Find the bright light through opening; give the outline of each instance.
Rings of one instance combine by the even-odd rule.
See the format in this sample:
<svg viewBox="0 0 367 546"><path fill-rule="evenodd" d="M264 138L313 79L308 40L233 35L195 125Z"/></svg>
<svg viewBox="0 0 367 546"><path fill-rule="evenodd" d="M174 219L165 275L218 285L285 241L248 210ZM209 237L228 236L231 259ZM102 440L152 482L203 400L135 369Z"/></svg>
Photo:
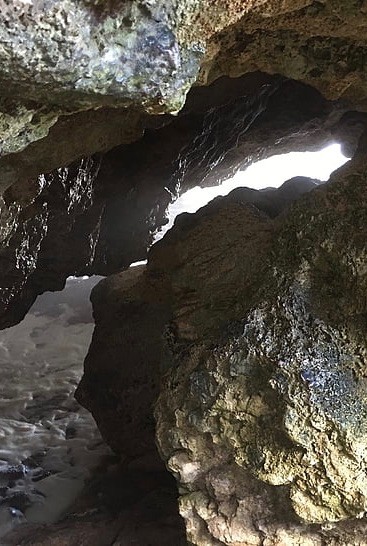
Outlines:
<svg viewBox="0 0 367 546"><path fill-rule="evenodd" d="M342 154L340 144L334 143L317 152L293 152L286 154L272 156L266 159L252 164L245 170L237 172L235 176L218 186L205 188L195 187L183 194L167 208L167 217L170 221L154 236L154 242L158 241L173 225L176 216L184 212L194 213L216 197L226 195L236 188L241 187L247 187L259 190L270 187L276 188L280 186L286 181L297 176L303 176L327 182L331 173L350 160ZM147 261L133 263L132 266L143 264Z"/></svg>
<svg viewBox="0 0 367 546"><path fill-rule="evenodd" d="M317 179L321 181L327 181L331 173L349 160L342 154L340 144L332 144L317 152L293 152L286 154L276 155L252 164L245 170L237 172L233 178L227 180L218 186L205 188L195 187L183 194L173 203L168 207L167 214L169 221L155 237L154 242L158 241L172 226L177 215L186 212L195 212L219 195L223 196L228 194L234 189L240 187L247 187L255 189L263 189L269 187L279 187L286 181L296 176L303 176Z"/></svg>

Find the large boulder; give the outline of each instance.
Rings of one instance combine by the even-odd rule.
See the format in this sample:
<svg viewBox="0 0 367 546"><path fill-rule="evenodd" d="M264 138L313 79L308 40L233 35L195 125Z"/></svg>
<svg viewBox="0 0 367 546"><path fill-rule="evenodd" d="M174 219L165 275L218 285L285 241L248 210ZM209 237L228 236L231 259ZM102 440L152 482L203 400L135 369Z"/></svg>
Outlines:
<svg viewBox="0 0 367 546"><path fill-rule="evenodd" d="M250 284L243 275L235 282L225 273L207 295L205 288L215 279L218 269L216 263L206 270L206 278L197 292L204 301L199 304L189 289L200 269L191 271L187 261L178 268L168 267L168 275L174 288L183 278L192 306L184 307L185 298L174 300L173 340L169 343L170 369L165 378L156 410L158 444L168 466L180 482L180 511L185 519L189 538L195 545L318 544L366 544L367 479L364 470L367 454L367 407L365 385L365 304L363 295L366 289L365 258L365 228L366 158L365 151L354 163L339 170L330 183L313 191L299 201L279 223L267 254L257 265L259 251L266 249L265 241L255 242L244 260L253 271ZM213 302L221 300L224 286L237 303L237 310L229 297L224 312ZM206 255L206 238L196 241L198 267ZM232 265L231 254L237 246L240 255L245 239L239 245L234 242L228 254L228 269ZM229 311L236 319L227 320ZM228 241L228 233L223 231L223 238Z"/></svg>
<svg viewBox="0 0 367 546"><path fill-rule="evenodd" d="M269 250L274 231L273 217L277 216L287 204L301 194L317 186L317 182L305 178L301 186L297 178L277 190L260 191L243 188L234 191L225 198L218 198L194 215L183 214L176 221L175 228L150 250L148 268L142 265L108 277L102 281L93 289L91 297L96 325L91 345L85 361L85 372L76 392L77 399L92 412L105 439L118 454L130 457L142 456L149 450L155 450L154 442L155 428L153 417L153 406L158 397L162 375L170 364L170 356L166 362L167 343L174 339L179 328L181 337L189 342L197 339L198 331L213 338L220 333L220 326L245 311L250 304L247 295L251 293L254 283L260 283L262 265Z"/></svg>
<svg viewBox="0 0 367 546"><path fill-rule="evenodd" d="M226 198L219 198L193 215L180 216L172 230L150 250L147 268L137 272L134 284L122 276L108 282L117 292L106 292L103 284L95 290L97 329L86 364L85 378L78 390L82 397L92 393L93 375L103 387L99 395L118 408L132 392L128 377L136 377L136 364L140 361L140 384L134 395L139 400L142 384L157 383L157 372L163 377L155 410L157 443L162 456L179 483L181 514L184 518L189 541L197 546L299 545L366 545L367 480L364 470L367 454L367 410L364 362L366 357L365 330L365 204L367 159L364 139L354 161L338 170L329 183L315 188L279 215L279 201L261 192L238 190ZM90 405L99 423L105 416L115 420L114 427L104 428L105 438L122 454L128 445L125 413L108 415L96 396ZM103 374L106 354L117 363L108 385ZM138 309L145 333L141 335L134 318L129 319L129 310ZM292 183L279 191L291 195ZM110 331L106 326L107 314L111 308ZM113 346L118 336L118 350L113 358ZM134 443L141 431L135 428ZM103 309L103 292L108 295ZM156 307L158 300L164 314Z"/></svg>
<svg viewBox="0 0 367 546"><path fill-rule="evenodd" d="M20 167L9 155L24 152L31 145L42 141L42 145L32 147L34 174L40 174L68 164L83 157L140 137L142 128L150 123L147 119L151 114L176 113L183 107L187 93L194 83L206 85L224 75L235 77L257 71L281 75L310 84L332 100L343 98L353 107L365 109L366 5L361 1L317 2L309 0L276 1L252 0L247 2L210 0L96 0L0 0L0 141L0 186L5 187L14 181Z"/></svg>

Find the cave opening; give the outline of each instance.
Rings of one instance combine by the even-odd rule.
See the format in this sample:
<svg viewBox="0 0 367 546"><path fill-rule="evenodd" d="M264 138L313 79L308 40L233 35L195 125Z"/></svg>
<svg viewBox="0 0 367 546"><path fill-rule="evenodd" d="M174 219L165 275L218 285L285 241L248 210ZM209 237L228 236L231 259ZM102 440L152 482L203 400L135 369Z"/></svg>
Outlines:
<svg viewBox="0 0 367 546"><path fill-rule="evenodd" d="M367 546L367 64L367 0L0 0L0 461L0 546L357 546ZM275 184L280 168L275 157L290 153L315 153L334 143L349 160L330 174L290 170ZM269 176L259 171L261 161L268 161ZM316 161L305 155L307 168ZM211 197L200 197L205 187ZM331 157L324 159L331 172Z"/></svg>
<svg viewBox="0 0 367 546"><path fill-rule="evenodd" d="M83 280L68 280L65 295L74 287L81 288L73 304L50 296L39 297L17 330L5 329L0 337L5 373L9 379L2 396L6 413L3 423L5 442L1 458L3 534L17 523L56 522L67 512L88 478L105 457L111 461L102 478L108 486L91 484L89 494L110 496L107 503L115 523L111 527L111 536L122 532L133 541L138 535L136 520L145 515L150 519L141 536L157 533L156 544L162 545L161 528L169 529L168 546L185 544L182 523L178 518L176 503L177 491L157 454L152 406L158 394L162 337L169 344L176 331L170 331L171 311L159 299L146 302L139 292L144 266L133 271L126 271L136 257L144 258L149 247L152 255L151 276L159 278L160 245L154 246L167 232L168 242L191 228L190 221L178 219L176 230L169 231L176 217L184 212L192 214L218 196L229 196L208 207L209 214L225 202L224 215L237 214L235 206L245 201L272 219L304 193L327 181L331 173L346 162L354 153L365 118L326 101L312 88L277 78L272 88L268 83L248 98L238 82L240 93L227 101L222 82L213 86L222 90L210 106L188 102L183 114L155 129L148 129L140 140L111 150L105 154L52 173L49 180L30 190L31 198L15 185L5 194L11 215L18 200L26 211L20 223L32 225L33 216L49 206L52 223L40 224L55 237L37 242L36 269L32 270L28 252L33 240L28 234L22 247L21 229L15 232L13 243L23 251L15 257L24 268L26 281L10 272L18 287L14 294L16 320L43 288L58 289L67 274L86 275ZM93 292L96 332L86 359L86 372L78 388L77 398L93 415L103 436L117 454L127 454L125 466L121 467L99 436L88 413L76 406L72 394L80 379L82 362L89 344L94 323L89 310L83 307L93 284L93 272L105 277ZM129 495L134 488L142 497L142 511L129 510L130 523L136 527L121 530L116 506L135 506L136 494ZM27 383L27 394L18 392L11 381L25 377L26 362L37 383ZM68 220L75 211L76 222L71 222L64 238L57 239L63 216ZM84 497L77 509L79 514L95 508ZM183 339L193 344L192 331L183 324ZM194 388L208 388L200 370ZM162 507L164 496L167 500L167 512L161 517L156 507ZM73 524L94 521L74 514ZM16 446L11 443L17 429L23 431ZM67 342L61 333L66 328L72 333ZM141 486L141 480L152 481L147 490ZM137 302L129 291L136 284ZM83 305L74 304L83 295ZM50 514L43 508L47 499ZM205 212L194 217L200 222ZM63 344L70 351L62 355ZM75 361L77 372L68 364ZM277 154L290 150L289 156ZM182 468L191 469L190 461ZM4 256L9 257L9 244Z"/></svg>
<svg viewBox="0 0 367 546"><path fill-rule="evenodd" d="M81 279L69 278L62 292L47 292L39 296L21 323L0 331L0 343L2 380L0 406L0 435L1 439L0 458L0 537L4 536L10 529L25 521L32 523L52 523L58 520L70 507L81 492L88 476L112 454L101 438L91 415L74 400L74 392L82 373L83 361L91 339L94 325L89 297L90 290L101 278L95 277Z"/></svg>
<svg viewBox="0 0 367 546"><path fill-rule="evenodd" d="M239 169L234 176L229 178L218 185L206 187L198 186L178 194L166 210L167 224L156 232L153 242L160 240L173 225L175 218L182 213L193 213L207 204L216 197L228 195L233 190L244 187L259 190L276 189L285 184L283 191L299 196L305 191L310 190L318 185L328 181L332 173L351 159L344 155L340 144L332 142L318 151L304 152L300 151L277 155L271 155L267 158L251 164L243 170ZM310 181L307 187L307 177Z"/></svg>
<svg viewBox="0 0 367 546"><path fill-rule="evenodd" d="M87 527L98 526L101 519L110 526L104 530L104 540L111 541L123 529L124 540L161 543L161 528L165 528L168 544L184 545L184 529L177 510L177 491L173 478L166 470L155 449L148 445L146 454L128 459L118 457L103 440L91 414L75 400L74 394L83 372L83 362L91 340L94 324L89 296L91 291L103 278L96 276L68 277L63 291L45 293L39 296L23 320L16 325L0 331L0 341L2 380L0 404L0 435L1 439L0 460L0 543L13 544L12 540L22 540L34 532L36 539L47 544L48 538L47 525L60 523L73 528L76 522L81 526L80 537L94 530ZM78 529L72 539L78 541Z"/></svg>

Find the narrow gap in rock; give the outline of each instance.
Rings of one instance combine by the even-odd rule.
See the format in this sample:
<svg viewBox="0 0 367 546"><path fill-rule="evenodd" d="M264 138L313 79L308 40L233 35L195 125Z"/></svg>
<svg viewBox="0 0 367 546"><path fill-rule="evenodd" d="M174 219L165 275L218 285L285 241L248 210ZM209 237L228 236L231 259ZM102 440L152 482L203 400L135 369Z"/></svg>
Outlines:
<svg viewBox="0 0 367 546"><path fill-rule="evenodd" d="M328 181L333 172L351 159L342 154L341 144L334 142L316 152L291 152L284 154L271 156L263 160L253 163L248 167L237 172L234 176L215 186L205 187L196 186L189 190L178 194L177 198L173 199L166 212L167 223L155 233L153 243L161 239L172 227L177 216L183 213L193 213L217 197L227 195L237 188L249 188L262 191L275 189L284 185L283 191L284 195L293 194L298 190L300 195L308 189ZM146 263L146 259L132 263L130 267L138 266ZM309 178L309 186L305 182L305 178Z"/></svg>
<svg viewBox="0 0 367 546"><path fill-rule="evenodd" d="M0 405L0 435L2 439L0 450L0 544L8 545L23 544L30 536L34 544L48 546L50 538L48 524L52 524L52 533L59 534L71 544L97 544L101 534L103 545L112 544L119 535L129 543L147 544L150 539L155 544L174 544L178 546L186 544L184 526L177 509L177 487L174 479L167 471L155 448L143 456L128 458L116 456L104 442L91 414L76 401L74 394L83 372L83 362L91 340L94 326L91 304L89 300L91 289L103 278L98 276L68 277L64 290L57 292L47 292L38 298L22 322L13 327L0 331L0 357L2 361L2 383Z"/></svg>

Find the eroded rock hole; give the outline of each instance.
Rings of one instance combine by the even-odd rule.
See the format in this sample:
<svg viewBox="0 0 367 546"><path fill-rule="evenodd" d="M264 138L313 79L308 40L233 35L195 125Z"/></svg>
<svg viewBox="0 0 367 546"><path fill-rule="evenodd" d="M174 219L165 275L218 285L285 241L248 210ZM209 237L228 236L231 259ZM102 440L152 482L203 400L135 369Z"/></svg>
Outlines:
<svg viewBox="0 0 367 546"><path fill-rule="evenodd" d="M244 170L240 170L232 177L226 180L218 186L204 187L197 186L179 196L168 207L166 215L169 222L155 234L154 242L162 238L167 231L172 227L175 219L181 213L193 213L208 203L216 197L227 195L236 188L248 188L254 190L262 190L262 194L256 198L256 193L251 191L243 194L244 199L251 199L260 204L261 200L269 200L268 211L270 215L275 216L281 211L282 207L296 199L304 193L329 180L331 173L349 160L342 152L340 144L333 143L317 152L292 152L281 155L275 155L261 161L253 163ZM280 191L271 191L281 187Z"/></svg>
<svg viewBox="0 0 367 546"><path fill-rule="evenodd" d="M275 543L284 531L287 540L311 540L316 526L363 513L363 499L351 509L359 488L344 497L340 486L319 495L317 487L303 496L309 472L315 480L328 478L331 466L324 460L320 430L331 440L342 423L344 434L354 433L360 424L331 399L333 393L344 403L360 388L354 379L357 365L344 369L344 362L359 360L348 340L357 340L356 328L364 321L363 279L359 280L360 240L351 232L351 250L341 268L334 252L345 238L328 201L342 197L350 222L362 223L362 215L356 214L358 195L349 188L354 168L347 165L335 175L335 184L322 185L334 168L328 155L338 147L326 149L327 174L303 172L298 155L296 172L281 175L275 154L305 150L313 154L332 142L341 142L340 166L349 156L364 166L361 148L355 153L366 115L348 111L344 103L328 101L312 88L281 77L258 73L234 80L225 78L191 93L180 116L153 120L141 139L65 167L32 181L14 183L4 195L4 241L0 254L5 282L1 292L1 319L3 327L18 321L41 291L60 288L68 275L108 275L92 290L95 329L76 397L92 414L104 439L126 464L108 469L101 483L90 485L89 496L109 495L107 516L96 522L90 498L81 497L74 520L63 521L56 530L76 543L108 527L107 545L117 540L173 546L186 543L176 504L177 493L164 464L179 482L180 514L185 519L189 540L194 544L245 544L251 535L255 544L267 536ZM180 212L178 195L187 200L190 189L207 185L212 200L217 183L223 196L205 205L195 199L189 214L179 215L172 230L164 215L170 206ZM36 364L47 346L42 319L32 310L25 320L42 321L29 335L37 352ZM32 490L21 495L25 503L42 502L32 484L43 470L41 463L28 480L21 476L19 488ZM67 328L91 328L90 318L82 313L72 317L65 308L50 321L67 319ZM357 272L349 302L336 300L336 295L353 266ZM71 393L67 390L44 403L43 410L53 412L52 427L63 403ZM339 359L337 326L350 317L353 323ZM58 426L66 446L77 442L78 426ZM3 504L16 511L9 516L20 519L23 505L6 501L13 492L6 484ZM40 407L26 403L23 418L44 420ZM22 473L31 454L19 457L13 472ZM271 166L266 175L256 169L264 157ZM129 264L146 257L149 248L148 264L128 269ZM322 416L314 426L310 399ZM155 237L166 223L166 235L152 246ZM45 368L48 385L58 369ZM324 363L327 373L319 374L315 361ZM77 461L78 456L68 449L65 456ZM365 408L362 402L355 406L363 417ZM353 457L359 456L357 443L351 447ZM305 419L300 417L299 404L307 410ZM39 480L56 480L57 472ZM40 530L39 541L49 540Z"/></svg>
<svg viewBox="0 0 367 546"><path fill-rule="evenodd" d="M91 340L94 324L89 296L91 290L102 277L86 277L80 278L70 276L63 291L40 295L21 323L0 332L2 379L0 411L0 436L2 440L0 454L0 543L9 545L24 543L30 535L36 544L49 544L50 536L46 525L55 524L51 528L54 536L76 545L85 540L92 544L98 534L102 532L104 544L109 544L121 534L124 541L139 541L143 545L152 540L162 544L161 527L166 529L164 540L169 544L184 544L184 529L177 512L177 492L173 478L168 474L156 451L152 451L153 437L143 453L140 448L133 458L125 458L129 451L126 445L120 459L115 455L103 440L91 414L75 400L74 394L83 372L83 362ZM128 405L125 409L126 424L142 409ZM152 430L154 426L151 420L146 425ZM136 381L135 388L141 388L141 381ZM106 398L113 393L105 392Z"/></svg>

